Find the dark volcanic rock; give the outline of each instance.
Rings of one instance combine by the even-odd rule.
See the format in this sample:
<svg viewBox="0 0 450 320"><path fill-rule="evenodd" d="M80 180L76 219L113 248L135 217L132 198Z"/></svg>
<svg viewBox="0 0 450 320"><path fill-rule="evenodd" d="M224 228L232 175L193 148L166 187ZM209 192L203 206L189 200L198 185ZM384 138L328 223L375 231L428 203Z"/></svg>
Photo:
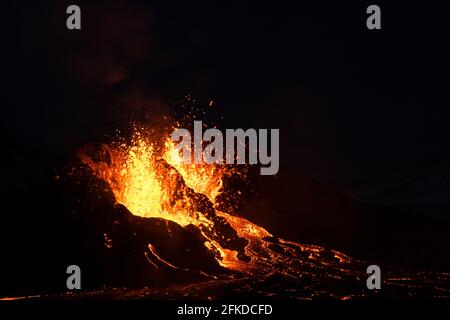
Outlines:
<svg viewBox="0 0 450 320"><path fill-rule="evenodd" d="M205 239L198 228L191 225L183 227L174 222L159 218L145 218L132 215L123 205L117 204L113 193L106 182L94 176L91 170L84 165L75 161L72 165L66 168L56 181L57 185L64 194L66 212L70 212L71 218L78 234L77 239L83 261L82 265L89 271L88 278L88 286L96 287L103 284L114 285L128 285L165 284L177 281L192 281L204 279L215 274L227 272L217 262L214 256L204 245Z"/></svg>

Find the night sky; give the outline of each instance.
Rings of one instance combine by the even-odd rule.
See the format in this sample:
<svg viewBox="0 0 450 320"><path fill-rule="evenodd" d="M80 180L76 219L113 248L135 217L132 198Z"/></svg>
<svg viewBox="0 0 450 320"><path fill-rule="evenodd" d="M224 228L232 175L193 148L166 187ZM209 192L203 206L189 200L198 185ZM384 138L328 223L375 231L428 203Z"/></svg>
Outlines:
<svg viewBox="0 0 450 320"><path fill-rule="evenodd" d="M413 3L405 1L394 4L377 2L382 9L382 30L369 31L365 25L367 3L319 2L315 4L269 3L265 4L242 1L224 4L164 1L149 3L142 1L78 1L82 11L82 31L68 31L65 26L67 1L41 1L26 5L11 1L5 5L6 28L3 90L7 97L3 99L1 129L8 148L6 162L11 169L5 172L4 186L15 184L26 189L57 161L71 154L82 144L98 139L128 120L174 110L174 103L190 93L202 106L214 99L214 113L223 116L219 124L224 128L281 128L281 170L300 173L331 185L340 192L369 203L419 207L449 205L448 192L450 188L450 152L446 145L450 136L448 87L449 81L449 22L443 1Z"/></svg>

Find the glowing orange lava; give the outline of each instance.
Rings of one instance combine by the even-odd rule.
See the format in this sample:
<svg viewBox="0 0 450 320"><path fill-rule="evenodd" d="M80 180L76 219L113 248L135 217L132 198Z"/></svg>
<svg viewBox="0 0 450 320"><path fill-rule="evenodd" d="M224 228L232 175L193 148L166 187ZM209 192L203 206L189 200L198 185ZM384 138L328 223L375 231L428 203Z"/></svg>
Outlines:
<svg viewBox="0 0 450 320"><path fill-rule="evenodd" d="M214 227L211 220L193 204L192 199L185 194L187 188L180 188L178 178L182 177L184 185L192 189L195 193L204 195L215 207L215 199L220 194L223 183L223 177L230 169L214 164L185 164L170 138L166 138L160 149L158 143L152 140L140 130L136 129L130 143L122 143L104 146L104 157L111 161L94 161L91 157L81 154L80 159L91 168L97 176L106 181L112 189L117 202L124 205L134 215L145 217L158 217L173 221L183 226L193 224L203 230ZM245 220L216 210L216 215L225 218L232 227L237 231L239 236L247 238L260 238L271 235L265 230ZM243 269L242 262L237 259L237 255L235 251L223 248L218 242L212 239L206 233L202 232L207 240L205 246L209 249L220 253L221 257L218 261L221 265L235 269Z"/></svg>

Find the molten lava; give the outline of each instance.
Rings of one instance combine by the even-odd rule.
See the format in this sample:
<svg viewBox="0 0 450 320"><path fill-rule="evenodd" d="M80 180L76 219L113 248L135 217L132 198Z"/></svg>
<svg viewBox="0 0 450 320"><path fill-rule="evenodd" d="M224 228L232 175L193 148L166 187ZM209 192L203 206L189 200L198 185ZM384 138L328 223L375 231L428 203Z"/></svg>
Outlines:
<svg viewBox="0 0 450 320"><path fill-rule="evenodd" d="M185 164L169 137L157 142L153 135L144 134L145 130L135 129L130 141L112 143L108 145L103 145L92 154L87 149L82 149L79 154L81 161L91 169L95 175L108 183L115 196L117 202L123 205L134 215L145 217L155 217L173 221L182 226L194 225L198 228L205 239L204 245L208 251L212 253L222 267L253 275L259 275L279 273L288 278L296 279L310 268L328 268L339 273L348 273L343 264L353 260L342 253L311 245L306 245L275 238L263 228L243 218L219 210L219 203L215 200L222 191L224 177L233 173L239 173L236 169L215 164ZM149 251L158 258L154 249Z"/></svg>
<svg viewBox="0 0 450 320"><path fill-rule="evenodd" d="M186 186L198 194L206 196L203 202L212 202L212 207L216 207L215 199L221 192L223 175L230 173L232 169L214 164L185 164L170 138L166 138L162 146L156 141L151 141L149 137L144 134L142 129L136 129L130 143L114 143L110 145L103 145L101 159L95 159L82 150L79 155L82 162L89 166L97 176L107 182L113 191L117 202L124 205L134 215L145 217L158 217L173 221L183 226L191 224L199 227L206 239L205 245L209 250L220 253L218 260L221 265L233 269L244 269L250 265L238 260L236 252L222 245L212 235L216 235L214 219L224 218L239 236L248 240L271 236L266 230L243 219L214 209L214 216L206 214L194 203L186 188L180 188L180 176L183 181L182 185Z"/></svg>
<svg viewBox="0 0 450 320"><path fill-rule="evenodd" d="M135 225L147 227L155 224L154 218L166 219L157 222L156 231L166 227L168 232L159 234L171 235L167 220L173 221L189 233L194 231L199 245L210 261L215 259L222 267L229 269L217 278L215 271L204 273L201 265L184 264L179 259L172 259L159 250L155 240L146 238L146 229L139 235L143 237L142 253L147 259L151 270L168 269L186 272L197 271L211 279L231 283L240 277L248 286L237 284L238 291L247 290L271 296L276 293L299 295L306 299L324 297L343 300L366 297L365 285L367 263L347 256L337 251L313 245L302 244L273 237L267 230L245 219L218 209L234 205L223 204L223 197L219 197L223 190L223 179L230 175L240 173L234 168L212 164L185 164L169 138L159 138L145 130L134 130L132 138L126 141L119 137L117 142L82 147L79 153L80 160L89 173L106 182L113 193L116 201L126 207L126 215L153 218L149 219L139 218ZM415 288L431 288L437 297L448 290L444 282L448 280L448 274L419 273L417 279L412 276L405 281L404 270L399 273L386 267L384 286L390 285L410 296L413 282ZM105 231L105 245L109 250L116 245ZM181 249L176 253L184 253L189 260L190 251ZM265 293L262 284L269 286ZM143 221L153 220L147 226ZM125 222L125 235L129 231ZM427 279L439 279L431 282Z"/></svg>

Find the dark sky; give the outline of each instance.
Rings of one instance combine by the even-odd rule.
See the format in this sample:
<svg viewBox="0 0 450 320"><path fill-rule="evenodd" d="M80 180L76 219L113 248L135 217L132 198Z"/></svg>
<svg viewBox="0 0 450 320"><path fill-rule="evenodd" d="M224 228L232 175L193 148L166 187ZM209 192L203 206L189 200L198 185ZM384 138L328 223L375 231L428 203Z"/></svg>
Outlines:
<svg viewBox="0 0 450 320"><path fill-rule="evenodd" d="M133 1L78 1L82 11L82 31L68 31L65 26L67 1L41 1L26 5L11 1L4 5L7 35L3 90L6 94L0 128L8 140L11 160L17 168L34 158L30 172L72 152L83 143L97 139L129 118L173 110L172 104L187 94L197 97L200 105L214 99L216 113L224 116L220 126L231 128L281 128L281 170L295 171L331 184L339 190L368 202L407 205L447 205L450 188L449 111L449 20L444 1L397 1L389 3L378 2L382 11L382 30L370 31L365 27L366 9L371 2L280 2L266 3L241 1L234 3L163 1L155 2Z"/></svg>

